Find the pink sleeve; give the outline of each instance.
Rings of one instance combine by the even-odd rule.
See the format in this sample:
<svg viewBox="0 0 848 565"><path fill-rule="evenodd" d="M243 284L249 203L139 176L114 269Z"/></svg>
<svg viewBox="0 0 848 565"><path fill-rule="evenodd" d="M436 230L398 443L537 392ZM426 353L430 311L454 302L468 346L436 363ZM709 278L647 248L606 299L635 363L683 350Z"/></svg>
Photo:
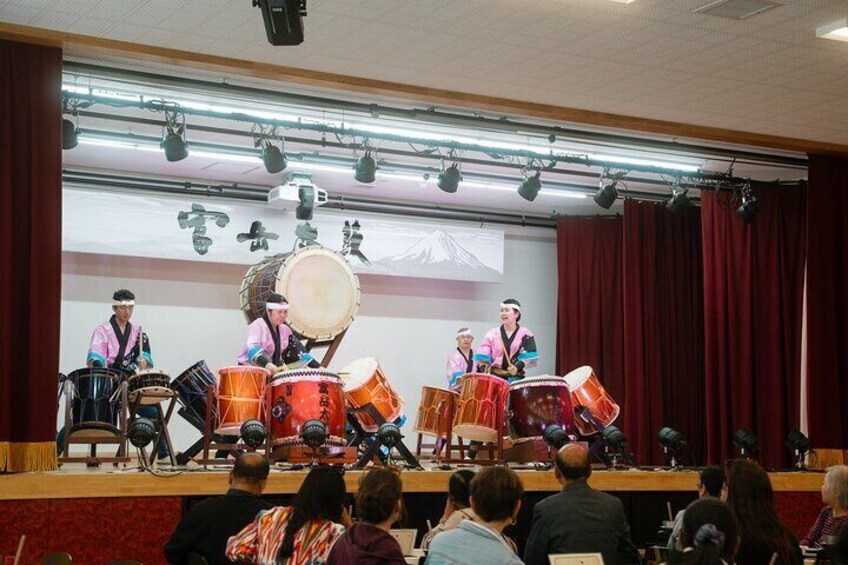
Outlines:
<svg viewBox="0 0 848 565"><path fill-rule="evenodd" d="M86 361L86 364L93 361L99 361L103 366L107 366L108 356L108 337L102 325L99 325L94 331L91 338L89 350Z"/></svg>

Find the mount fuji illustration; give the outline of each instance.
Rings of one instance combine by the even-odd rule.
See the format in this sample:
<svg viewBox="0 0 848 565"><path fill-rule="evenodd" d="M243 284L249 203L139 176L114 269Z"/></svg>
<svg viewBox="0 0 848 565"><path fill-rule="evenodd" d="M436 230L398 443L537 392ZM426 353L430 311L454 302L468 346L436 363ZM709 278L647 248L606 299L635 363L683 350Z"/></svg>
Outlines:
<svg viewBox="0 0 848 565"><path fill-rule="evenodd" d="M435 230L399 254L382 258L374 262L375 271L411 276L434 278L447 278L486 282L501 282L502 273L480 261L477 257L459 244L453 236L442 230Z"/></svg>

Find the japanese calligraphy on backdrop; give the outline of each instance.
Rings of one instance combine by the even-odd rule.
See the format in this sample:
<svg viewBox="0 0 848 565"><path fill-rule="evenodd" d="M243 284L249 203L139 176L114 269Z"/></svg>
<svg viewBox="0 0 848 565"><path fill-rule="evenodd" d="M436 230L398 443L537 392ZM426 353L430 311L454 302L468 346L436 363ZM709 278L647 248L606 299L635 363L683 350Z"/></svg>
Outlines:
<svg viewBox="0 0 848 565"><path fill-rule="evenodd" d="M494 229L443 225L438 222L391 220L356 212L320 210L310 222L299 222L292 213L274 209L262 204L234 202L192 197L178 197L65 188L63 207L63 247L65 251L250 265L267 255L290 251L298 247L319 244L345 255L356 273L491 282L502 282L504 231Z"/></svg>

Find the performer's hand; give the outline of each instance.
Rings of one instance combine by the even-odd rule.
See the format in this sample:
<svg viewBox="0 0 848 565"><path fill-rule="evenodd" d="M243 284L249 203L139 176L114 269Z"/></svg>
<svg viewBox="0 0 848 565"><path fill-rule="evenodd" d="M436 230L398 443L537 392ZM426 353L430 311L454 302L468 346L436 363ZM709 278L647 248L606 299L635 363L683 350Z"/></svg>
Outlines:
<svg viewBox="0 0 848 565"><path fill-rule="evenodd" d="M277 368L274 364L269 362L265 365L265 369L269 374L273 376L276 372Z"/></svg>
<svg viewBox="0 0 848 565"><path fill-rule="evenodd" d="M508 369L508 373L512 376L515 376L518 372L518 370L516 366L512 365L510 365Z"/></svg>
<svg viewBox="0 0 848 565"><path fill-rule="evenodd" d="M149 365L147 360L143 358L138 362L138 368L141 370L147 370Z"/></svg>
<svg viewBox="0 0 848 565"><path fill-rule="evenodd" d="M350 511L350 507L345 506L343 509L342 515L341 517L342 525L347 529L351 528L354 524Z"/></svg>

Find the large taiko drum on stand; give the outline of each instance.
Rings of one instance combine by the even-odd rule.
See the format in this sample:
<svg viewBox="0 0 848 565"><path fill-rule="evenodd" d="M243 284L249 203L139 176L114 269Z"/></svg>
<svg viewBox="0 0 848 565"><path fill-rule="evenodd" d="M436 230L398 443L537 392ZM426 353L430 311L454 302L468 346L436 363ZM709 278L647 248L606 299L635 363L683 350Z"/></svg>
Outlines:
<svg viewBox="0 0 848 565"><path fill-rule="evenodd" d="M320 420L326 425L328 437L327 443L333 445L344 445L345 439L346 407L342 381L336 374L320 369L301 369L277 373L271 380L271 404L268 408L271 416L271 444L277 446L303 445L300 435L303 427L309 420Z"/></svg>
<svg viewBox="0 0 848 565"><path fill-rule="evenodd" d="M234 366L218 369L218 410L218 426L215 431L218 435L233 436L239 436L241 426L246 420L253 419L264 421L264 400L267 372L261 368L249 366Z"/></svg>
<svg viewBox="0 0 848 565"><path fill-rule="evenodd" d="M89 367L76 370L68 375L68 380L73 384L74 392L72 403L70 437L77 435L111 437L121 435L117 425L119 411L117 402L113 402L112 398L118 390L125 373L118 369Z"/></svg>
<svg viewBox="0 0 848 565"><path fill-rule="evenodd" d="M509 384L507 380L489 374L477 373L467 373L461 379L459 397L457 401L453 424L453 433L463 438L485 442L495 442L501 432L498 425L499 416L503 422L505 404L509 389Z"/></svg>
<svg viewBox="0 0 848 565"><path fill-rule="evenodd" d="M571 433L574 419L571 395L568 385L563 378L556 376L545 375L541 376L525 378L510 385L508 408L508 419L511 438L520 440L541 439L546 428L555 424L561 426L567 433Z"/></svg>
<svg viewBox="0 0 848 565"><path fill-rule="evenodd" d="M208 403L208 389L210 385L216 388L217 384L216 378L202 359L177 376L171 384L171 388L176 392L180 403L196 424L203 426L205 422Z"/></svg>
<svg viewBox="0 0 848 565"><path fill-rule="evenodd" d="M368 357L356 360L349 364L338 372L344 384L344 392L348 402L353 408L362 408L371 403L376 410L386 422L393 422L402 417L402 409L404 401L389 382L376 359ZM369 414L358 411L356 415L365 432L376 432L380 424Z"/></svg>
<svg viewBox="0 0 848 565"><path fill-rule="evenodd" d="M308 339L319 340L330 340L343 332L349 326L358 310L361 298L359 280L343 256L338 253L320 246L309 246L292 252L271 256L251 267L242 281L240 292L240 305L249 323L263 315L267 298L271 293L278 293L287 299L290 305L286 322L296 334Z"/></svg>
<svg viewBox="0 0 848 565"><path fill-rule="evenodd" d="M454 391L433 387L423 386L421 395L416 422L413 430L421 434L435 436L439 438L446 438L451 426L450 415L451 410L455 405L458 394Z"/></svg>
<svg viewBox="0 0 848 565"><path fill-rule="evenodd" d="M589 366L582 366L572 371L563 377L571 391L572 400L575 410L574 424L582 435L590 435L601 431L595 424L580 417L581 408L588 408L596 420L604 427L611 425L620 414L620 407L609 395L599 381L593 369Z"/></svg>

